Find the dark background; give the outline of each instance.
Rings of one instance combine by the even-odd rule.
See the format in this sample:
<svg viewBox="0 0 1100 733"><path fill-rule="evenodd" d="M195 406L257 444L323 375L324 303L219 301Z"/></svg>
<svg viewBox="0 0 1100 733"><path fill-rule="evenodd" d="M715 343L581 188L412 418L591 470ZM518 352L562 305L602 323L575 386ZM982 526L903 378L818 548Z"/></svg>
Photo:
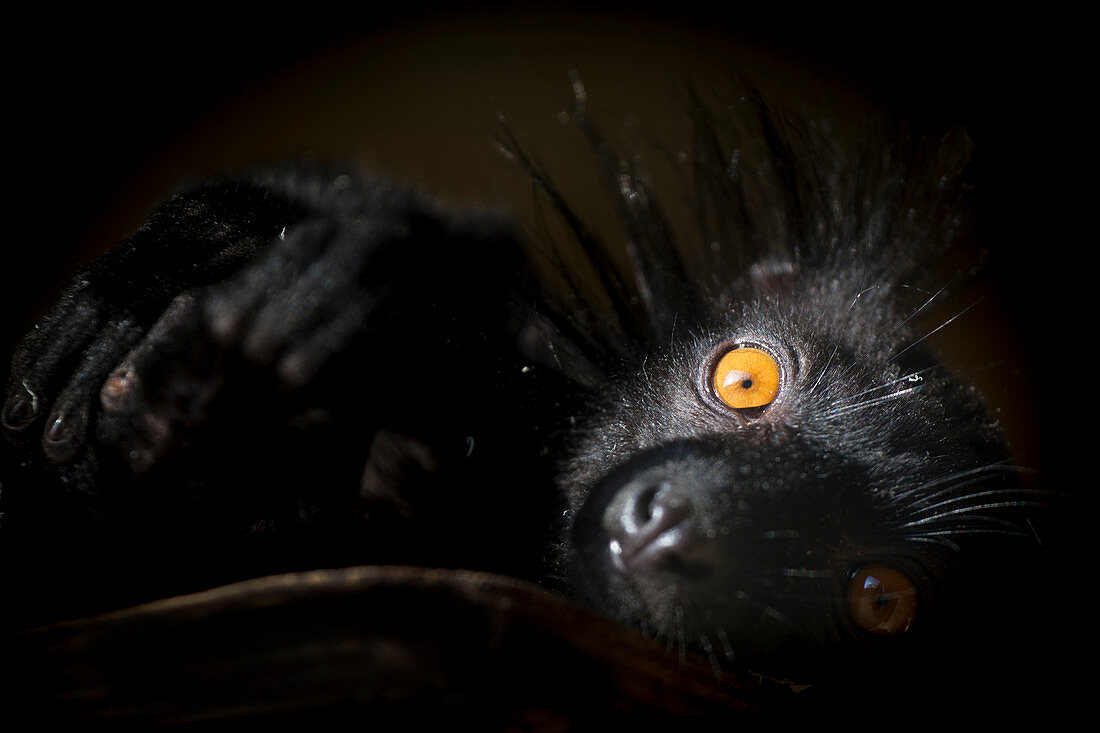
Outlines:
<svg viewBox="0 0 1100 733"><path fill-rule="evenodd" d="M590 89L615 102L666 107L670 98L660 90L682 72L731 58L768 76L804 82L813 74L839 80L904 113L965 125L976 144L979 216L994 253L995 309L1003 315L1008 381L997 387L1000 404L1019 403L1026 460L1042 469L1048 489L1070 487L1085 434L1069 421L1095 405L1087 347L1096 306L1085 300L1095 236L1081 226L1092 181L1091 140L1080 105L1096 84L1085 81L1084 52L1074 33L1082 18L981 12L927 4L831 11L783 3L761 8L679 2L673 8L647 3L523 6L401 4L399 11L328 10L321 4L266 11L260 16L230 15L225 6L183 5L123 13L19 11L6 24L7 240L0 263L0 343L9 344L53 297L77 264L129 233L179 178L307 150L357 158L460 198L509 197L517 184L484 135L498 107L534 139L568 100L567 71L579 67Z"/></svg>

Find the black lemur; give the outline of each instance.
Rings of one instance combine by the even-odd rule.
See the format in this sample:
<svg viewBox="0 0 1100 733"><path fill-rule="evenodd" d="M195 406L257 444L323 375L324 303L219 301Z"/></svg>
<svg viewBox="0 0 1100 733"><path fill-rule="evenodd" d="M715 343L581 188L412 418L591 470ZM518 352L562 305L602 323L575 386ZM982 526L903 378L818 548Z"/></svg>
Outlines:
<svg viewBox="0 0 1100 733"><path fill-rule="evenodd" d="M926 317L964 279L972 261L957 255L967 234L969 140L961 132L933 138L870 122L854 137L779 111L750 90L721 105L692 103L695 134L675 160L685 204L657 198L634 156L621 157L590 122L580 87L574 121L591 144L623 229L620 235L597 236L530 150L502 127L501 146L524 169L547 205L546 218L524 231L490 210L451 207L400 185L345 167L310 164L259 170L194 185L168 199L129 240L85 268L14 351L3 414L3 568L8 624L23 627L270 572L342 565L394 563L473 568L540 580L682 652L784 680L812 682L850 668L883 671L881 659L964 639L987 625L998 572L1035 542L1028 519L1043 500L1021 482L998 428L974 389L951 374L929 349L928 335L966 318L963 311L930 323Z"/></svg>

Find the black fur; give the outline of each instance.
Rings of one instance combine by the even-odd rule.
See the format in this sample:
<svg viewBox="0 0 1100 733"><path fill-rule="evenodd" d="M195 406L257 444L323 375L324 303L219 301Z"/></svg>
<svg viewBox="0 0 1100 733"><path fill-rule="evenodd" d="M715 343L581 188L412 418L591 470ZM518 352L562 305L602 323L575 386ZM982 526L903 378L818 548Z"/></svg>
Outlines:
<svg viewBox="0 0 1100 733"><path fill-rule="evenodd" d="M82 613L265 572L361 562L469 566L531 576L552 542L556 514L548 470L540 470L542 412L564 401L511 345L519 323L512 295L520 265L511 235L498 218L485 212L452 211L384 181L340 168L315 167L257 173L201 185L169 199L133 238L85 270L15 353L3 424L15 455L5 460L6 556L19 576L56 571L64 602L32 593L21 600L55 615ZM39 610L12 604L4 612L33 617ZM72 547L83 545L86 552L69 562Z"/></svg>
<svg viewBox="0 0 1100 733"><path fill-rule="evenodd" d="M595 384L592 412L572 433L571 454L559 479L572 519L564 555L573 591L588 604L673 645L702 651L716 667L731 659L758 672L807 682L854 673L865 686L880 670L864 656L907 652L910 670L936 668L958 639L952 634L984 614L991 597L1005 593L1006 572L1023 574L1040 546L1033 521L1045 513L1051 497L1025 480L975 389L958 380L929 348L929 337L965 316L973 301L935 322L925 314L968 282L983 255L969 241L967 165L971 143L962 131L924 135L885 117L868 121L854 140L828 123L785 115L749 89L726 105L693 100L696 136L688 158L695 226L677 234L633 162L618 159L587 118L582 91L575 114L617 193L629 265L616 271L610 249L575 223L574 231L601 283L595 298L568 272L569 312L559 315L576 348L557 347L557 353L585 354L575 380ZM903 569L915 583L922 608L916 623L902 638L875 639L850 625L845 586L861 566L881 563ZM708 381L717 358L737 344L763 347L779 361L783 378L779 396L761 412L737 413L718 401ZM625 533L630 542L670 542L655 561L626 572L615 568L608 547ZM513 143L513 152L560 203L549 177ZM994 624L971 636L973 644L1011 632Z"/></svg>
<svg viewBox="0 0 1100 733"><path fill-rule="evenodd" d="M523 257L519 234L490 212L457 210L350 170L321 168L263 171L201 185L171 198L129 241L87 268L14 353L3 417L4 571L12 588L46 571L56 575L58 594L35 593L3 608L9 624L27 625L273 571L358 563L471 567L561 584L580 601L713 663L808 683L867 671L867 658L949 648L999 580L1008 552L1027 554L1036 543L1027 519L1045 500L1021 482L998 430L974 390L952 376L928 349L927 336L955 319L928 323L923 315L967 275L973 259L956 256L965 226L967 139L959 133L929 138L886 125L863 128L855 141L819 122L797 122L747 90L730 104L693 101L696 138L677 164L687 183L690 226L661 207L637 161L621 159L588 119L580 86L574 119L594 149L623 226L622 246L593 235L535 158L504 131L504 148L525 168L566 223L570 237ZM915 624L896 638L869 637L848 618L847 583L864 566L896 566L912 580L919 600ZM708 381L721 353L740 344L763 348L778 362L782 379L776 400L758 411L733 411L718 402ZM674 504L679 515L657 534L669 541L655 563L615 570L609 549L618 521L645 525Z"/></svg>

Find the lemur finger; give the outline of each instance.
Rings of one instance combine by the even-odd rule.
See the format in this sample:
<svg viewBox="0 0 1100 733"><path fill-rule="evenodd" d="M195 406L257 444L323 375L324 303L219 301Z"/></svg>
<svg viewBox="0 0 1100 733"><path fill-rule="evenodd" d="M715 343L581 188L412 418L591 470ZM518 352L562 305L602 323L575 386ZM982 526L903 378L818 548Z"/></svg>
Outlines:
<svg viewBox="0 0 1100 733"><path fill-rule="evenodd" d="M181 326L193 318L197 308L197 300L195 294L189 291L174 298L160 318L156 321L145 336L135 344L104 382L100 390L100 402L105 411L111 414L129 414L136 408L142 371L153 356L160 352L179 348L179 333Z"/></svg>
<svg viewBox="0 0 1100 733"><path fill-rule="evenodd" d="M321 222L307 222L290 230L284 230L270 249L232 278L212 290L207 299L206 310L210 331L224 346L237 342L258 308L274 294L293 286L293 282L326 245L332 229L331 225Z"/></svg>
<svg viewBox="0 0 1100 733"><path fill-rule="evenodd" d="M19 345L12 357L8 391L0 419L4 431L12 438L28 430L48 409L59 378L58 373L74 355L84 349L98 329L101 321L102 303L90 290L86 282L80 282L66 293L64 297L50 309Z"/></svg>
<svg viewBox="0 0 1100 733"><path fill-rule="evenodd" d="M92 403L106 375L141 336L142 329L129 317L121 317L112 321L96 335L95 339L82 354L78 368L54 400L42 438L42 448L47 457L58 463L64 463L74 458L85 443Z"/></svg>
<svg viewBox="0 0 1100 733"><path fill-rule="evenodd" d="M201 330L201 297L194 292L187 292L176 297L143 339L138 342L104 381L99 394L104 416L100 431L101 440L116 447L136 475L149 469L177 441L177 428L188 425L221 388L223 381L213 350L206 347Z"/></svg>
<svg viewBox="0 0 1100 733"><path fill-rule="evenodd" d="M355 303L358 280L374 245L369 231L342 232L333 238L324 253L312 262L282 291L265 301L256 313L243 339L242 349L246 358L258 363L272 363L296 343L309 338L314 331Z"/></svg>
<svg viewBox="0 0 1100 733"><path fill-rule="evenodd" d="M385 297L385 292L369 297L364 293L358 293L359 297L353 299L342 309L332 314L332 318L315 329L305 337L290 345L279 359L276 368L276 374L283 383L290 387L300 387L309 383L326 363L342 350L355 336L363 331L377 301Z"/></svg>

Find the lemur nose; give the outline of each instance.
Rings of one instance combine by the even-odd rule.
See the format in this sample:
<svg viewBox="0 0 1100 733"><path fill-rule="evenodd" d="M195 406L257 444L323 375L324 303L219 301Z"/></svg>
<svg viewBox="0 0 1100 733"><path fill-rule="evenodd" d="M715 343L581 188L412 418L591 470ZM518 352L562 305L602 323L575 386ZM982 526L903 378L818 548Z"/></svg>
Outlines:
<svg viewBox="0 0 1100 733"><path fill-rule="evenodd" d="M693 506L689 496L665 480L642 478L631 482L621 488L605 511L602 524L610 539L610 549L613 566L619 571L625 573L647 572L672 566L685 555L696 539L691 520Z"/></svg>

